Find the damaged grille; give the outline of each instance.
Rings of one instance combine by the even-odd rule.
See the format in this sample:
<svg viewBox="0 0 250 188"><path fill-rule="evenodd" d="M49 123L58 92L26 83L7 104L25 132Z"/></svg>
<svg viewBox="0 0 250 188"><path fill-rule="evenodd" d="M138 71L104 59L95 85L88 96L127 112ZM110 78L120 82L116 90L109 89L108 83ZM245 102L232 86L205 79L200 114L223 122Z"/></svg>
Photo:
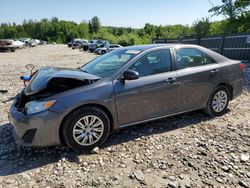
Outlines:
<svg viewBox="0 0 250 188"><path fill-rule="evenodd" d="M17 111L21 112L25 112L25 107L26 103L31 101L31 98L25 95L23 90L17 97L17 102L16 100L15 106L17 109Z"/></svg>

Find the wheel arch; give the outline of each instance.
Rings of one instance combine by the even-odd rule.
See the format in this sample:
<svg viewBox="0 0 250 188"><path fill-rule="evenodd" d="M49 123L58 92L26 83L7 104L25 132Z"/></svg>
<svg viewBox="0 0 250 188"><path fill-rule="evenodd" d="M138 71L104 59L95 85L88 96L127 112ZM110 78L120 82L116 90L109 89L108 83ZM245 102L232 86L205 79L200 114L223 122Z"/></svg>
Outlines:
<svg viewBox="0 0 250 188"><path fill-rule="evenodd" d="M233 87L230 83L226 82L221 82L223 83L218 84L215 88L222 86L226 87L229 91L230 95L230 100L234 99L233 98Z"/></svg>
<svg viewBox="0 0 250 188"><path fill-rule="evenodd" d="M89 103L91 104L85 104L77 107L70 111L63 119L60 125L59 130L59 134L60 142L63 143L64 143L64 139L62 133L62 127L64 126L62 126L66 119L71 113L80 108L85 107L89 107L87 106L94 107L98 108L104 111L107 115L110 121L110 132L111 134L114 130L114 120L112 115L109 109L106 107L102 105L93 103Z"/></svg>
<svg viewBox="0 0 250 188"><path fill-rule="evenodd" d="M216 85L215 86L212 91L208 98L206 103L206 107L204 109L205 112L210 115L214 115L211 111L210 106L210 102L214 92L219 88L222 87L228 90L229 94L229 99L227 103L228 106L228 102L233 99L233 87L230 83L226 82L222 82ZM221 115L217 115L215 116L219 116Z"/></svg>

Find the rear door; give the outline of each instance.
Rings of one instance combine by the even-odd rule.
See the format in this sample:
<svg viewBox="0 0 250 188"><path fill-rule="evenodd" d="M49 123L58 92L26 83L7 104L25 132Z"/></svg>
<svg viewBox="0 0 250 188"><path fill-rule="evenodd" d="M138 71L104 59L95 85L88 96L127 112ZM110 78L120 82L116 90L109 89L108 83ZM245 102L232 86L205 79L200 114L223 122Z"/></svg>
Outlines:
<svg viewBox="0 0 250 188"><path fill-rule="evenodd" d="M179 48L175 50L176 52L176 71L178 79L180 86L177 92L177 111L186 111L202 107L206 105L207 99L213 90L214 84L220 73L219 70L219 65L210 57L205 54L201 51L197 49L193 48Z"/></svg>
<svg viewBox="0 0 250 188"><path fill-rule="evenodd" d="M146 54L128 68L139 72L140 77L136 80L127 81L123 81L118 79L114 81L114 90L115 94L116 106L118 117L118 121L120 125L132 123L162 116L176 112L176 102L177 86L175 81L176 77L176 71L172 72L171 54L169 49L161 49Z"/></svg>

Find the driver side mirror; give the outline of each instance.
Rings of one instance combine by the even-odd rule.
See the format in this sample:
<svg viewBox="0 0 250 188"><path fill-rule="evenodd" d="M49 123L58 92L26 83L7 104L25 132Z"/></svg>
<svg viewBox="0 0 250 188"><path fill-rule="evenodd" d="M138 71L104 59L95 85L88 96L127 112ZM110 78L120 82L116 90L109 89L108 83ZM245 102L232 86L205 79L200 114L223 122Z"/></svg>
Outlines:
<svg viewBox="0 0 250 188"><path fill-rule="evenodd" d="M135 80L139 78L139 73L136 71L129 69L130 70L125 70L123 73L123 79L126 80Z"/></svg>

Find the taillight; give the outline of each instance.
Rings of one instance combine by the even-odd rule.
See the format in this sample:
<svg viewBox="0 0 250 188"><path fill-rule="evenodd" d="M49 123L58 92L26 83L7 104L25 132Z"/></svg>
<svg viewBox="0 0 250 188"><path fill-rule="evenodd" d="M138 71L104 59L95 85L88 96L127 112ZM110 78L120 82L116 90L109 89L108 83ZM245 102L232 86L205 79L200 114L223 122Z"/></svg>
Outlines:
<svg viewBox="0 0 250 188"><path fill-rule="evenodd" d="M242 63L241 62L240 67L241 71L244 71L245 67L246 66Z"/></svg>

